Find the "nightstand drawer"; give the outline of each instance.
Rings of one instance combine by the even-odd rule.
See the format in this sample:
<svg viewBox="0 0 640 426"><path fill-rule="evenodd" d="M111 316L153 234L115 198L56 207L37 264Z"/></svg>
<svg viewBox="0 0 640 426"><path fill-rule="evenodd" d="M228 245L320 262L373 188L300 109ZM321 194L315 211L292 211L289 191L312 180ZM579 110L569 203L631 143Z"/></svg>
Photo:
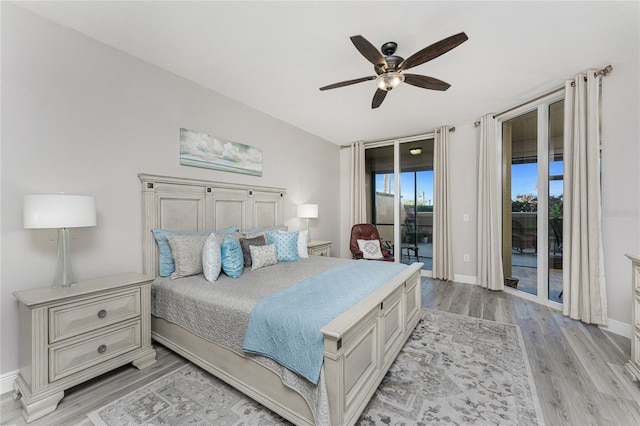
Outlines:
<svg viewBox="0 0 640 426"><path fill-rule="evenodd" d="M113 324L140 316L141 312L140 290L138 288L110 295L82 301L75 303L49 308L49 341L52 343Z"/></svg>
<svg viewBox="0 0 640 426"><path fill-rule="evenodd" d="M49 349L49 380L54 381L104 362L123 354L141 347L141 340L140 321L135 321L121 327L112 327L97 335L88 339L76 339L68 344L60 344Z"/></svg>
<svg viewBox="0 0 640 426"><path fill-rule="evenodd" d="M312 249L312 251L311 255L320 256L329 256L329 248L328 246L324 246L326 247Z"/></svg>
<svg viewBox="0 0 640 426"><path fill-rule="evenodd" d="M331 256L331 249L332 241L310 241L307 243L308 253L309 255L322 256Z"/></svg>

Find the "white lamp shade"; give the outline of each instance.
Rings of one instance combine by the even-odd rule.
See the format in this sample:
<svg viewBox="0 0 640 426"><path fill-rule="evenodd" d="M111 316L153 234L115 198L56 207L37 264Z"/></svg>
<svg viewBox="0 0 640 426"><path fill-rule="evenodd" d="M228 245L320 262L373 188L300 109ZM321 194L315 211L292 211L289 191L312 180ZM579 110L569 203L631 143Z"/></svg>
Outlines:
<svg viewBox="0 0 640 426"><path fill-rule="evenodd" d="M56 194L38 194L24 196L23 213L23 226L27 229L68 228L96 226L96 212L95 197L91 196Z"/></svg>
<svg viewBox="0 0 640 426"><path fill-rule="evenodd" d="M317 218L318 216L318 205L316 204L301 204L297 205L297 217L300 218Z"/></svg>

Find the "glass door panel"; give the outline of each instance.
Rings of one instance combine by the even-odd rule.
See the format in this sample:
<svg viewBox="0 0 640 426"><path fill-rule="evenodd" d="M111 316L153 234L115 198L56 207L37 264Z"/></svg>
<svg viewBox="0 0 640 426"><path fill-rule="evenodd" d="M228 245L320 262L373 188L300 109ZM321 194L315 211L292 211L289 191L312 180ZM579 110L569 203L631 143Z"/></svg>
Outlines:
<svg viewBox="0 0 640 426"><path fill-rule="evenodd" d="M506 285L537 296L538 241L537 237L538 193L537 110L530 112L502 123L503 149L503 263Z"/></svg>
<svg viewBox="0 0 640 426"><path fill-rule="evenodd" d="M424 270L432 270L433 218L433 153L434 139L426 139L400 144L400 168L401 190L400 223L401 235L400 248L401 262L407 264L417 261L424 262Z"/></svg>
<svg viewBox="0 0 640 426"><path fill-rule="evenodd" d="M370 182L370 186L366 189L367 215L367 223L373 223L377 227L383 244L388 248L393 250L394 230L395 232L394 219L394 197L395 193L394 156L394 147L391 145L380 147L366 149L365 153L366 173L367 175L365 181Z"/></svg>
<svg viewBox="0 0 640 426"><path fill-rule="evenodd" d="M549 223L548 254L548 298L553 301L562 303L562 276L563 204L563 144L564 100L549 105L549 143L548 210Z"/></svg>

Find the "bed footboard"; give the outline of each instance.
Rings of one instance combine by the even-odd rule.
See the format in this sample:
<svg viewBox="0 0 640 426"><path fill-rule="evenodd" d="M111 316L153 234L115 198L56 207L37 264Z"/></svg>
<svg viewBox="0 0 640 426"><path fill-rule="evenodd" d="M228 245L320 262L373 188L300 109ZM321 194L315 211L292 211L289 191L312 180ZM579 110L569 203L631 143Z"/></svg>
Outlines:
<svg viewBox="0 0 640 426"><path fill-rule="evenodd" d="M335 425L350 425L355 423L387 372L400 350L419 322L421 310L421 298L420 271L423 263L413 263L402 273L395 277L349 310L322 328L324 339L324 365L331 410L331 423Z"/></svg>
<svg viewBox="0 0 640 426"><path fill-rule="evenodd" d="M423 263L414 263L350 309L326 325L321 330L324 336L324 366L332 425L351 425L356 422L404 344L420 320L421 308L421 285L420 270ZM153 339L173 350L277 413L298 425L314 425L313 416L306 402L299 394L283 385L279 377L259 364L192 334L182 327L152 316L152 335Z"/></svg>

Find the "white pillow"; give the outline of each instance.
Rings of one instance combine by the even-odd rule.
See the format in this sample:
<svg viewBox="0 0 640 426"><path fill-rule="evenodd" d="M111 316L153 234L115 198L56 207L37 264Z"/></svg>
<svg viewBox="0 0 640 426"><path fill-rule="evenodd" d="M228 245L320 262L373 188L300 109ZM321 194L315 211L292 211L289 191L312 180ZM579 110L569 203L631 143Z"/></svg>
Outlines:
<svg viewBox="0 0 640 426"><path fill-rule="evenodd" d="M358 239L357 241L359 249L363 254L363 259L379 259L384 258L381 251L380 240L366 240Z"/></svg>
<svg viewBox="0 0 640 426"><path fill-rule="evenodd" d="M255 246L251 245L249 246L252 262L251 270L258 269L267 266L278 264L276 246L275 244L269 244L267 245Z"/></svg>
<svg viewBox="0 0 640 426"><path fill-rule="evenodd" d="M216 281L220 274L222 261L221 260L221 248L219 238L221 237L213 232L207 239L204 244L202 258L202 264L204 276L207 281L212 282Z"/></svg>
<svg viewBox="0 0 640 426"><path fill-rule="evenodd" d="M299 234L297 244L298 254L300 258L309 258L307 243L308 241L308 234L309 236L308 230L301 230L303 231L299 231Z"/></svg>

